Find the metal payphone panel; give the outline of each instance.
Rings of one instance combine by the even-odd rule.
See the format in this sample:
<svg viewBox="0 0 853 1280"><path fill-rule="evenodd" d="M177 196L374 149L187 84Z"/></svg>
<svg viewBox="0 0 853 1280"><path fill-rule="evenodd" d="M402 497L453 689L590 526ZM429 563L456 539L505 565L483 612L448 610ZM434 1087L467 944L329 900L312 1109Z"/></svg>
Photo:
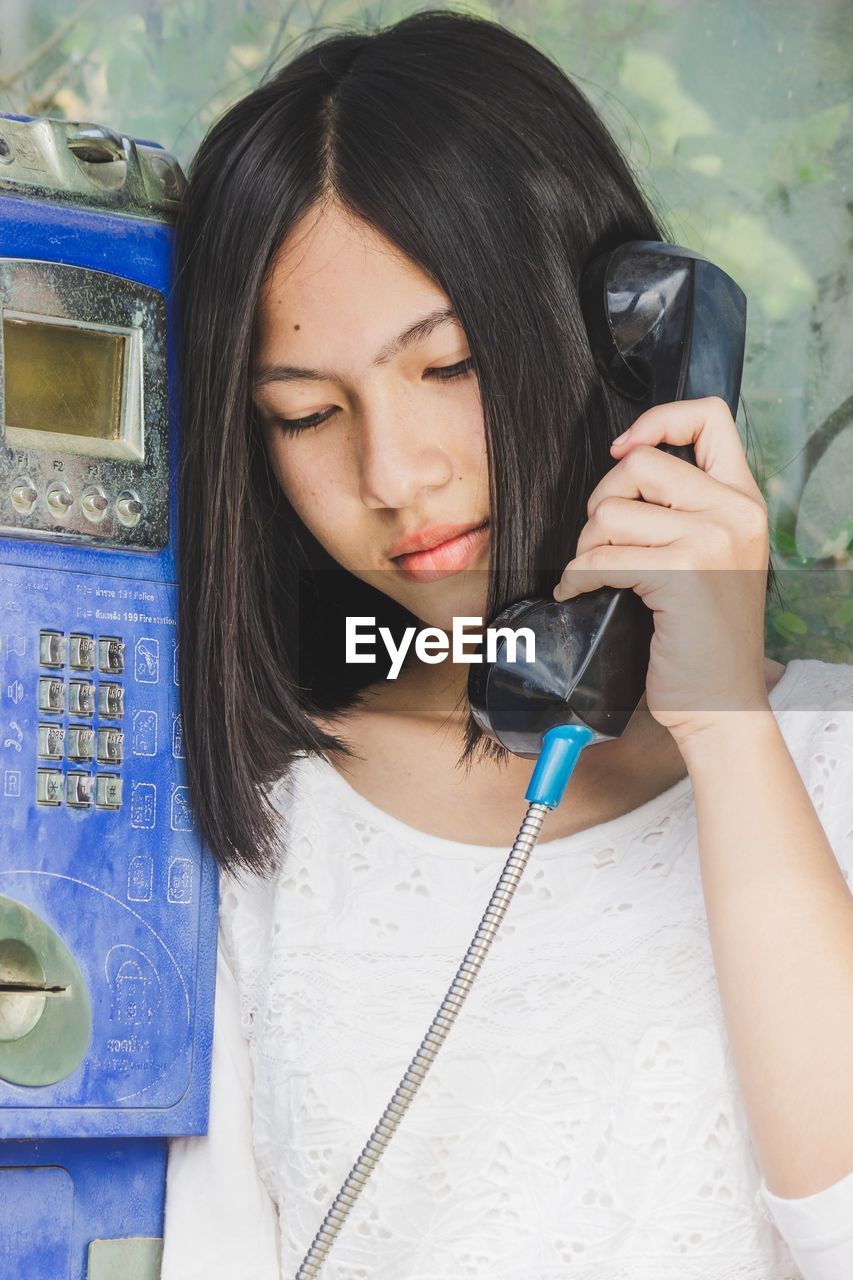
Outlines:
<svg viewBox="0 0 853 1280"><path fill-rule="evenodd" d="M89 1006L90 1037L75 1068L58 1080L45 1079L45 1059L56 1038L57 1014L72 1007L75 993L56 992L43 999L39 1022L21 1022L21 1036L3 1039L3 1000L0 1004L0 1116L21 1107L20 1085L39 1084L38 1091L26 1097L28 1133L77 1137L88 1126L81 1109L92 1112L91 1128L96 1134L184 1132L193 1067L200 930L214 892L210 864L201 858L183 767L183 741L177 703L174 591L168 584L51 571L0 563L0 687L3 691L0 863L0 976L14 903L22 904L45 926L43 938L18 922L12 934L41 959L45 986L72 988L67 962L47 952L50 928L77 964ZM76 1036L76 1026L62 1024L66 1039ZM76 1023L86 1021L88 1011L80 1004Z"/></svg>

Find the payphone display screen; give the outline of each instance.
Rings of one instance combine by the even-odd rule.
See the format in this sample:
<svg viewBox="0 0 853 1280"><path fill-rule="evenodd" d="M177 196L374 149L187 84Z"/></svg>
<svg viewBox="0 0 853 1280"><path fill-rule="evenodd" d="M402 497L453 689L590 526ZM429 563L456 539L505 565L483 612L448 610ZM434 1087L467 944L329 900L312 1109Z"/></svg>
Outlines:
<svg viewBox="0 0 853 1280"><path fill-rule="evenodd" d="M0 535L149 550L167 545L171 491L169 464L169 376L165 294L161 291L120 275L64 263L0 257Z"/></svg>
<svg viewBox="0 0 853 1280"><path fill-rule="evenodd" d="M106 441L117 441L121 438L123 390L127 340L124 334L30 318L3 317L5 423L9 432L57 433Z"/></svg>

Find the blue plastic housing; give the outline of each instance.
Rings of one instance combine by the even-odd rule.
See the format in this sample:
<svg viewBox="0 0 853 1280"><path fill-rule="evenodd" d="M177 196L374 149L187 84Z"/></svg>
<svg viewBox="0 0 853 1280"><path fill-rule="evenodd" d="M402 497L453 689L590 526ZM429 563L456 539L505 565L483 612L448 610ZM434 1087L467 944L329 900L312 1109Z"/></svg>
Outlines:
<svg viewBox="0 0 853 1280"><path fill-rule="evenodd" d="M167 1136L205 1133L208 1110L216 950L217 880L214 861L199 838L186 784L178 694L175 564L177 429L173 313L169 291L172 230L164 223L5 195L0 198L0 257L64 263L133 280L158 290L166 298L169 381L169 544L157 552L0 536L0 894L23 904L54 928L76 961L89 991L93 1022L91 1043L79 1067L57 1084L34 1087L0 1082L0 1274L30 1280L85 1280L88 1241L100 1237L161 1235ZM119 809L36 804L37 746L39 677L54 673L69 682L73 671L46 672L40 663L39 634L44 630L121 638L125 645L125 669L116 679L124 689L124 760L114 771L121 777L123 798ZM77 720L66 713L65 728ZM98 729L97 713L87 723Z"/></svg>

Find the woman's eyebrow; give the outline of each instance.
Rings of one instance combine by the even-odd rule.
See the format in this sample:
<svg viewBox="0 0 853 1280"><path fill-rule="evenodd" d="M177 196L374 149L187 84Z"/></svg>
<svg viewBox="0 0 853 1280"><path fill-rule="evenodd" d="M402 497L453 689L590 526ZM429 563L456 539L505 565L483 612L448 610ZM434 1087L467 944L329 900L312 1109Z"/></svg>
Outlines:
<svg viewBox="0 0 853 1280"><path fill-rule="evenodd" d="M371 366L378 366L387 363L402 350L424 339L442 324L452 320L459 322L453 306L435 310L415 322L396 337L386 342L371 362ZM301 380L336 381L338 376L328 371L278 364L257 365L254 377L255 390L272 382L283 382Z"/></svg>

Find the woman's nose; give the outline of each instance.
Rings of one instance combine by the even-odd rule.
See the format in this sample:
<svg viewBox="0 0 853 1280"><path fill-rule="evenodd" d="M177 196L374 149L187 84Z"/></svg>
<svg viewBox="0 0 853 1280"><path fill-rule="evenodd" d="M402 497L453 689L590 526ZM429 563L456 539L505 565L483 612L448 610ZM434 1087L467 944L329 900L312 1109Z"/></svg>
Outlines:
<svg viewBox="0 0 853 1280"><path fill-rule="evenodd" d="M448 483L455 471L451 457L438 440L438 424L434 421L422 421L405 397L396 399L389 397L381 404L375 404L362 414L357 444L360 498L367 508L401 508L412 505L422 491L439 488Z"/></svg>

